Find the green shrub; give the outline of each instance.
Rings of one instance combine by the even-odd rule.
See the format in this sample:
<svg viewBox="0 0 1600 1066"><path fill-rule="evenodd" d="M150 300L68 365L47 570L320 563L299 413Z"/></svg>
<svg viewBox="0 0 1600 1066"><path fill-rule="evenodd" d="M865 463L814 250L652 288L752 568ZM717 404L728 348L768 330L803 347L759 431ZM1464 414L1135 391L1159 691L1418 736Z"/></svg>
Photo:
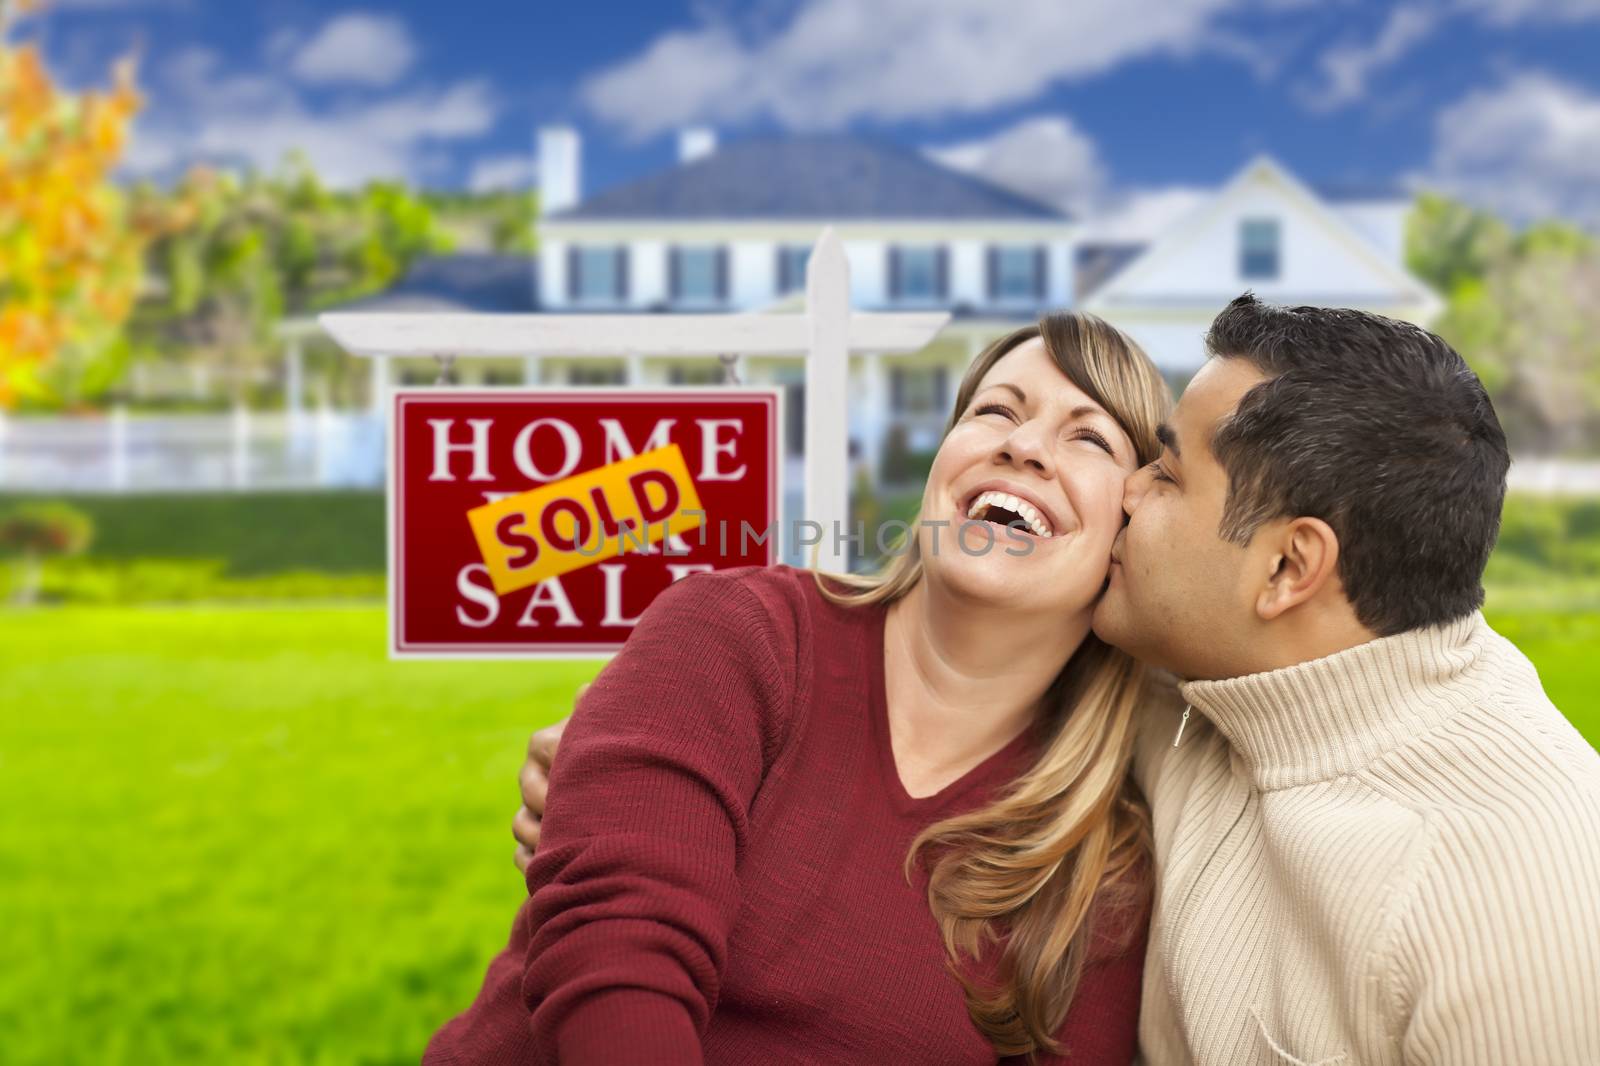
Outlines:
<svg viewBox="0 0 1600 1066"><path fill-rule="evenodd" d="M22 556L41 557L75 555L87 549L93 539L94 529L92 519L81 510L63 502L30 500L15 504L0 515L0 552Z"/></svg>

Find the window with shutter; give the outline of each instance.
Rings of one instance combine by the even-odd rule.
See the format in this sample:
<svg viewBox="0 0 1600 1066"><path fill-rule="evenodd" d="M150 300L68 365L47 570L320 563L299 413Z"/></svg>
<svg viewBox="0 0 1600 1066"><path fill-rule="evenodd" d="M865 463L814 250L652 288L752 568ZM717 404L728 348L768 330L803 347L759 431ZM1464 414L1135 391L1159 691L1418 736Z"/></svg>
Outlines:
<svg viewBox="0 0 1600 1066"><path fill-rule="evenodd" d="M687 305L706 305L719 302L725 287L725 263L721 249L708 246L686 246L676 249L677 276L674 301Z"/></svg>
<svg viewBox="0 0 1600 1066"><path fill-rule="evenodd" d="M777 249L776 276L777 280L776 289L778 295L786 295L793 292L804 290L806 285L806 268L811 250L809 246L797 245L780 245Z"/></svg>
<svg viewBox="0 0 1600 1066"><path fill-rule="evenodd" d="M590 303L610 303L625 299L627 291L626 255L624 249L614 246L581 246L574 249L569 261L569 281L578 301Z"/></svg>
<svg viewBox="0 0 1600 1066"><path fill-rule="evenodd" d="M1038 298L1038 260L1037 249L1032 246L1002 246L995 251L996 274L995 285L995 300L1008 303L1030 302Z"/></svg>
<svg viewBox="0 0 1600 1066"><path fill-rule="evenodd" d="M931 302L941 298L940 250L932 246L897 247L898 259L898 298L905 301Z"/></svg>

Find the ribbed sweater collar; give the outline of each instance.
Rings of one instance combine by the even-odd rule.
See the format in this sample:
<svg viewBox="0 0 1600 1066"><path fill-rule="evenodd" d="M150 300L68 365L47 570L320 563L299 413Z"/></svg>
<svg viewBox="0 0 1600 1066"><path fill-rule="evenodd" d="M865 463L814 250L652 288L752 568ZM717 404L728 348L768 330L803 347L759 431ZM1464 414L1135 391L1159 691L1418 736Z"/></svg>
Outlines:
<svg viewBox="0 0 1600 1066"><path fill-rule="evenodd" d="M1453 622L1385 637L1318 659L1277 670L1216 681L1185 682L1178 687L1185 702L1212 722L1239 754L1256 786L1264 790L1303 785L1358 771L1415 736L1446 721L1481 697L1482 673L1473 668L1483 655L1491 632L1479 611Z"/></svg>

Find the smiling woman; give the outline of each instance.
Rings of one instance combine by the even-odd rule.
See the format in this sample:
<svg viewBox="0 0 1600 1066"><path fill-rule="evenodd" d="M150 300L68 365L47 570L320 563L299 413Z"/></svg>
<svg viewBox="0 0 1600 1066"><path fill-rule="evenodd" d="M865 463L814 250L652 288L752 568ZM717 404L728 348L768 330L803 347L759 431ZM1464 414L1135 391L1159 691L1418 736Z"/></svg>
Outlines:
<svg viewBox="0 0 1600 1066"><path fill-rule="evenodd" d="M1066 633L1073 649L1037 708L1048 729L1032 768L991 804L927 826L913 842L911 858L933 857L929 899L974 1020L1002 1053L1052 1045L1047 1035L1069 1007L1089 951L1087 917L1108 886L1126 886L1143 856L1146 828L1141 803L1121 789L1130 725L1145 684L1142 667L1094 637L1072 607L1093 604L1104 584L1112 543L1121 527L1123 485L1129 473L1158 454L1156 434L1172 400L1156 369L1126 336L1093 315L1061 313L1001 338L977 358L963 381L926 486L916 541L875 577L842 579L855 589L841 595L818 585L835 602L857 604L915 601L930 586L969 606L999 602L1021 619L1036 611ZM963 958L976 957L986 934L1008 929L1002 968L1012 979L987 987L962 975ZM998 524L1025 541L1027 560L999 550L979 550L975 519ZM954 514L952 525L930 521Z"/></svg>
<svg viewBox="0 0 1600 1066"><path fill-rule="evenodd" d="M547 817L526 874L529 898L474 1004L434 1036L425 1063L692 1061L699 1062L982 1063L1035 1052L1040 1062L1127 1063L1133 1056L1148 909L1148 818L1127 773L1145 674L1133 661L1096 640L1088 625L1104 583L1126 474L1153 455L1168 395L1154 367L1125 337L1093 316L1059 314L995 342L967 373L929 476L915 538L878 576L815 573L779 565L695 574L671 586L650 605L620 653L582 695L549 778ZM1008 551L982 549L997 530L1012 543Z"/></svg>

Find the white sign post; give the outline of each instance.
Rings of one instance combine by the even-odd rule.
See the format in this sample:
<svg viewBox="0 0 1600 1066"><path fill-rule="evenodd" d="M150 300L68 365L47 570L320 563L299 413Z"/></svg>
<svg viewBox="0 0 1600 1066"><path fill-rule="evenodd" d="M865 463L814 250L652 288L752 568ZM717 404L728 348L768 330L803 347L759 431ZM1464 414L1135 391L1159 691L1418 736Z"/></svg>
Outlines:
<svg viewBox="0 0 1600 1066"><path fill-rule="evenodd" d="M807 305L803 313L684 314L623 314L617 315L328 312L318 316L321 326L352 355L374 358L427 357L613 357L638 353L706 356L803 354L806 358L804 519L817 523L822 531L816 565L831 571L848 566L843 537L848 534L848 363L851 353L915 352L926 346L949 320L949 312L867 313L850 311L849 268L842 243L830 227L824 230L813 248L807 272ZM788 546L792 531L784 530L783 545Z"/></svg>

